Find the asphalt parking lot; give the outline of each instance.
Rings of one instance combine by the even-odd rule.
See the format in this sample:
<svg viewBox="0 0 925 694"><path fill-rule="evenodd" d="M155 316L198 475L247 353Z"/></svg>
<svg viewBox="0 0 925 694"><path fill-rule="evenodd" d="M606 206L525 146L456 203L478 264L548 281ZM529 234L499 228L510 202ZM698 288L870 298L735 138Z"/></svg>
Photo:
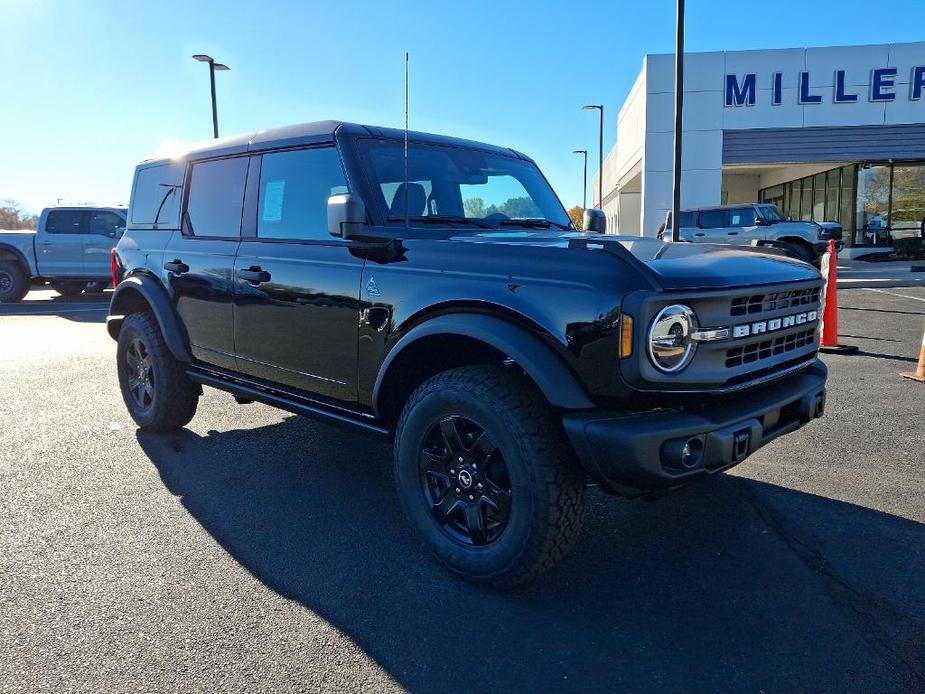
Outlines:
<svg viewBox="0 0 925 694"><path fill-rule="evenodd" d="M830 383L827 417L763 449L735 470L653 502L615 500L593 490L582 541L557 570L518 592L491 592L459 582L431 561L401 516L391 479L388 447L260 405L237 406L229 395L207 389L191 427L171 436L139 435L121 403L114 371L115 345L104 331L105 296L64 301L50 291L33 291L22 304L0 308L0 691L252 690L447 691L470 689L505 691L922 691L925 687L925 385L900 380L897 372L914 368L925 318L925 287L841 290L841 340L862 348L858 356L828 356Z"/></svg>

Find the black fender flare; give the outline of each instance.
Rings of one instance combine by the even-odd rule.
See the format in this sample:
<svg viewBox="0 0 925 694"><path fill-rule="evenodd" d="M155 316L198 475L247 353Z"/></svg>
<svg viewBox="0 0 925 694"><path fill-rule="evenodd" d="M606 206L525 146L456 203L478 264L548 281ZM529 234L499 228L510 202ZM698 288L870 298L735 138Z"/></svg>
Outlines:
<svg viewBox="0 0 925 694"><path fill-rule="evenodd" d="M116 288L111 301L107 325L107 329L112 339L117 340L127 307L136 305L138 295L148 305L158 324L165 341L174 357L179 361L187 363L192 362L192 356L189 349L186 334L176 313L173 305L165 289L156 279L143 275L133 275L122 280Z"/></svg>
<svg viewBox="0 0 925 694"><path fill-rule="evenodd" d="M28 278L33 278L32 269L27 259L20 249L8 244L0 244L0 251L11 253L23 267Z"/></svg>
<svg viewBox="0 0 925 694"><path fill-rule="evenodd" d="M565 409L591 409L595 407L579 380L561 357L539 339L521 327L499 318L485 315L465 313L443 314L428 320L411 329L397 341L388 353L380 366L373 388L372 399L376 413L380 411L380 391L390 367L405 348L418 340L432 335L449 334L464 335L481 341L508 355L536 383L550 404Z"/></svg>

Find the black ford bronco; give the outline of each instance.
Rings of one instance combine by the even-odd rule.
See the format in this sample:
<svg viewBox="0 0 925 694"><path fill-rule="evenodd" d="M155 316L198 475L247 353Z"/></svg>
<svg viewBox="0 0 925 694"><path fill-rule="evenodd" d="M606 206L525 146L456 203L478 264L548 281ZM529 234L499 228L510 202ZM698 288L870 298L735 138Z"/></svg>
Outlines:
<svg viewBox="0 0 925 694"><path fill-rule="evenodd" d="M585 489L589 482L614 495L651 496L734 465L771 440L795 430L824 412L826 369L817 357L821 277L810 265L771 251L604 235L599 212L587 215L596 232L578 232L534 161L511 149L431 135L334 122L318 122L213 141L178 158L145 161L136 168L126 233L113 251L114 292L107 329L118 342L117 366L122 395L133 418L144 431L165 432L181 428L193 418L204 384L229 392L240 402L257 401L392 440L398 497L431 551L451 570L471 580L503 587L527 581L560 560L578 536Z"/></svg>

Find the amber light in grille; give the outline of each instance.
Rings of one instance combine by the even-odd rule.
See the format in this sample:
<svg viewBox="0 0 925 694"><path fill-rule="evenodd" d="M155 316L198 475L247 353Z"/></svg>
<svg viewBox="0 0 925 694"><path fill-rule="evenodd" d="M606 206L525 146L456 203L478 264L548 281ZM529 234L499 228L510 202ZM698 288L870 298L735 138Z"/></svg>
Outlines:
<svg viewBox="0 0 925 694"><path fill-rule="evenodd" d="M620 320L620 349L619 354L620 358L626 358L632 356L633 332L633 321L632 317L626 314L622 314Z"/></svg>

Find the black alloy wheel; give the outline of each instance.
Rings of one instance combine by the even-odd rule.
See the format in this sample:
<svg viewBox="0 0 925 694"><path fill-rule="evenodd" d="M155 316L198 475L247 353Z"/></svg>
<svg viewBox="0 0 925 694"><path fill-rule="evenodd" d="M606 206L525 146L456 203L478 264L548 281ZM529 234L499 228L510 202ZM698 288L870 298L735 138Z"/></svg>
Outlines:
<svg viewBox="0 0 925 694"><path fill-rule="evenodd" d="M155 395L155 374L149 349L141 339L136 337L129 344L125 354L125 366L128 390L136 406L143 411L148 409L152 405Z"/></svg>
<svg viewBox="0 0 925 694"><path fill-rule="evenodd" d="M457 415L445 416L432 425L424 438L419 457L421 477L424 493L435 519L442 529L456 541L469 545L486 545L496 540L504 530L510 517L512 492L509 474L497 442L486 430L470 419Z"/></svg>
<svg viewBox="0 0 925 694"><path fill-rule="evenodd" d="M14 283L14 279L11 274L11 273L0 267L0 294L4 294L12 290Z"/></svg>

